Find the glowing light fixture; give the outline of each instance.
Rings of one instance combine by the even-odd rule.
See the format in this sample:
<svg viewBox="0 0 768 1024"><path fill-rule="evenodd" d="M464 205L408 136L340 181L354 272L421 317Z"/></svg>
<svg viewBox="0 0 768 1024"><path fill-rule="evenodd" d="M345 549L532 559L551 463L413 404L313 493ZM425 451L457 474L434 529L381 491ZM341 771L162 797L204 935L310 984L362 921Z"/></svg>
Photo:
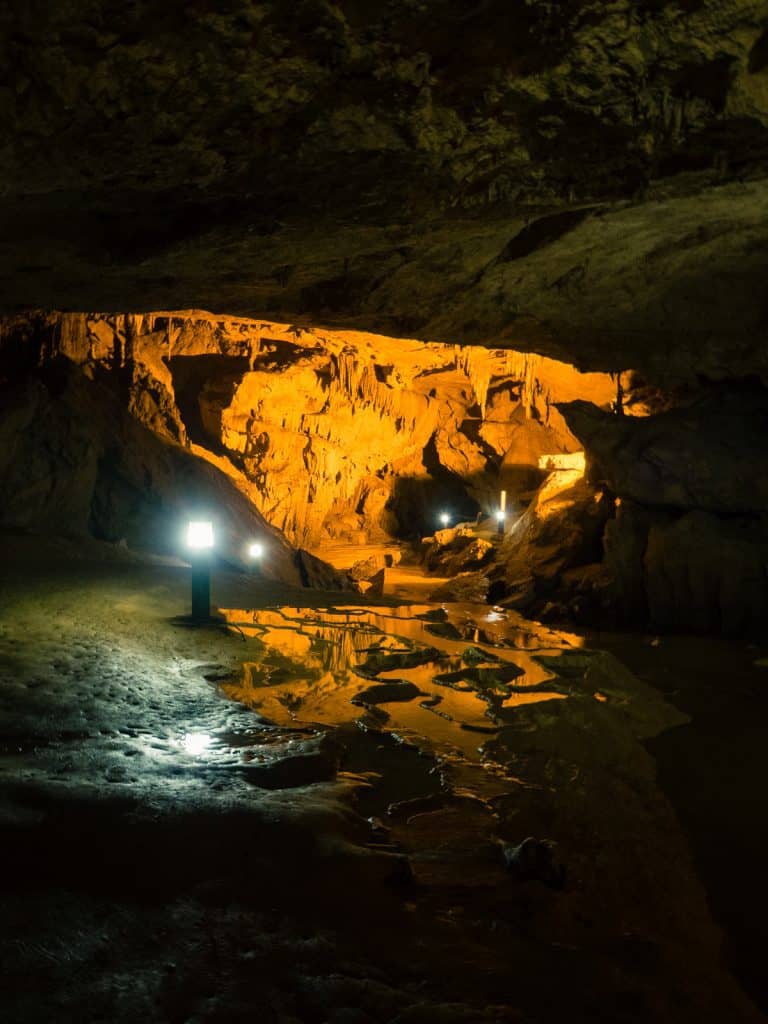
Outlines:
<svg viewBox="0 0 768 1024"><path fill-rule="evenodd" d="M442 512L439 517L440 522L444 528L449 525L451 517L449 513L445 512Z"/></svg>
<svg viewBox="0 0 768 1024"><path fill-rule="evenodd" d="M197 756L201 754L210 747L213 741L211 735L200 733L186 733L182 739L182 746L187 753Z"/></svg>
<svg viewBox="0 0 768 1024"><path fill-rule="evenodd" d="M209 521L189 521L187 529L187 546L193 550L203 550L210 549L214 546L213 524Z"/></svg>
<svg viewBox="0 0 768 1024"><path fill-rule="evenodd" d="M264 545L259 542L251 542L248 548L249 557L254 560L260 560L264 554Z"/></svg>

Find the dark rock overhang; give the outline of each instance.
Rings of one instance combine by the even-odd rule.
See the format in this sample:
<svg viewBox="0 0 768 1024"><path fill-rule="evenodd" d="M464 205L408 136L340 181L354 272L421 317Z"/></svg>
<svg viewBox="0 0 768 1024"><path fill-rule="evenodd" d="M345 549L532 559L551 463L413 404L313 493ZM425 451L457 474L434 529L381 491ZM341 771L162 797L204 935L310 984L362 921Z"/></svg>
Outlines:
<svg viewBox="0 0 768 1024"><path fill-rule="evenodd" d="M635 366L658 379L766 373L766 321L763 294L768 248L768 96L764 17L737 1L634 5L621 11L611 4L477 3L395 4L266 3L127 5L82 3L4 9L0 47L7 78L0 105L8 142L0 155L0 308L130 309L195 308L375 330L385 334L538 350L598 370Z"/></svg>

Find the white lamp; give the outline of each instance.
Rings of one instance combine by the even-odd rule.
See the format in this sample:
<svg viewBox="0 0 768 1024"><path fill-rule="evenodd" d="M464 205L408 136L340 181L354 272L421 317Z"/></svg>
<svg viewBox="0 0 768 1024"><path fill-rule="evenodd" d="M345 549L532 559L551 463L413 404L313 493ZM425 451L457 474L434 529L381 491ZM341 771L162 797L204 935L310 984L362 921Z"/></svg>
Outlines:
<svg viewBox="0 0 768 1024"><path fill-rule="evenodd" d="M189 521L187 529L187 544L190 549L197 550L211 549L214 545L213 524L209 521Z"/></svg>

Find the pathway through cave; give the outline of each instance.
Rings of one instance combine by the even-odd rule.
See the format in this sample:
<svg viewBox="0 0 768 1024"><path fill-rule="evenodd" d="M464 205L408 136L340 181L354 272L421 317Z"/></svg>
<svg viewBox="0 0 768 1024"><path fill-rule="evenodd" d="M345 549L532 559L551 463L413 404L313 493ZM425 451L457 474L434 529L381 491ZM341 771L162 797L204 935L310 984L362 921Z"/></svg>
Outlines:
<svg viewBox="0 0 768 1024"><path fill-rule="evenodd" d="M10 1021L243 1019L257 1008L265 1021L340 1020L362 1006L373 1024L402 1020L475 1024L513 1019L645 1021L760 1019L722 965L720 942L677 815L657 783L657 767L643 743L684 730L687 717L608 652L498 609L384 595L373 601L293 588L260 577L216 572L213 595L232 628L188 631L171 623L187 601L188 571L178 563L141 558L116 546L12 537L2 547L6 568L0 593L2 908L10 928L2 942Z"/></svg>

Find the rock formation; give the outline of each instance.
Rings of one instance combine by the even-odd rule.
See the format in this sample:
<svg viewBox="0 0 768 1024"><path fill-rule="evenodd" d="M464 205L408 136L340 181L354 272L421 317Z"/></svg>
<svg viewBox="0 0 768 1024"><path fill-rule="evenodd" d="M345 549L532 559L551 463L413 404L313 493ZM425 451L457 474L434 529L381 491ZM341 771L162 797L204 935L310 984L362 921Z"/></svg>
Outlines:
<svg viewBox="0 0 768 1024"><path fill-rule="evenodd" d="M706 610L686 601L692 625L750 621L751 612L723 612L724 594L752 591L746 564L761 564L763 486L751 472L751 454L697 438L697 412L638 427L606 412L646 392L651 412L674 405L714 383L726 391L747 377L768 385L768 342L763 295L768 247L768 48L766 0L674 0L670 3L475 3L349 5L330 2L193 4L73 0L65 6L9 3L0 12L0 57L10 76L0 86L0 218L0 280L4 365L39 367L62 357L78 366L92 398L106 392L169 450L200 456L297 545L429 532L436 504L471 519L505 484L524 510L542 478L537 457L583 447L604 471L605 529L590 573L581 573L579 605L595 605L608 577L622 615L673 625L666 586L651 580L649 565L664 565L679 596L701 540L721 534L731 568L705 576ZM107 535L129 532L99 500L68 495L63 508ZM59 420L38 444L77 453L87 443ZM30 393L35 428L12 406L30 439L50 420L40 413L54 391L43 382L47 397ZM544 535L532 512L514 536L537 545ZM572 408L567 426L556 404L590 401L607 415ZM490 582L513 599L514 566ZM39 309L105 310L103 314L30 314ZM10 523L27 519L16 498L8 503ZM720 429L742 431L736 406ZM565 608L546 585L536 599ZM205 307L215 315L151 311ZM585 569L566 556L561 575ZM50 510L58 485L40 489ZM6 470L8 485L18 490L18 470ZM523 547L494 566L520 562ZM14 441L15 457L38 459Z"/></svg>
<svg viewBox="0 0 768 1024"><path fill-rule="evenodd" d="M493 536L483 570L490 580L489 598L529 615L555 620L575 619L585 625L641 625L660 630L760 635L768 612L768 507L766 503L768 394L755 380L706 390L689 403L646 417L616 416L584 401L560 404L559 410L587 450L587 475L578 469L554 469L523 513L515 519L504 537ZM426 553L426 566L442 573L471 570L472 530L437 533Z"/></svg>
<svg viewBox="0 0 768 1024"><path fill-rule="evenodd" d="M96 314L21 316L4 322L1 343L7 366L77 366L85 379L119 393L127 414L155 437L199 457L227 476L272 525L301 547L334 538L358 542L395 535L416 536L431 529L438 510L447 507L453 517L470 516L497 503L499 487L511 487L510 497L541 479L538 456L572 451L580 446L556 408L556 403L582 397L608 407L616 394L616 384L609 374L584 374L547 358L510 351L467 348L242 319L218 318L203 313L103 316Z"/></svg>
<svg viewBox="0 0 768 1024"><path fill-rule="evenodd" d="M595 408L576 401L560 408L571 428L580 436L591 458L593 477L616 496L616 510L605 537L606 602L631 621L644 611L653 625L696 631L760 632L768 613L768 455L765 444L768 433L768 393L753 381L709 390L689 405L643 419L604 416Z"/></svg>
<svg viewBox="0 0 768 1024"><path fill-rule="evenodd" d="M768 193L765 184L768 131L768 53L765 0L692 0L574 3L441 0L437 3L340 4L327 0L164 4L71 0L66 5L7 3L0 12L0 59L8 74L0 89L0 219L0 308L10 311L31 307L100 310L199 308L310 325L330 323L399 337L531 348L597 371L636 367L657 382L767 372L763 295L768 239Z"/></svg>

